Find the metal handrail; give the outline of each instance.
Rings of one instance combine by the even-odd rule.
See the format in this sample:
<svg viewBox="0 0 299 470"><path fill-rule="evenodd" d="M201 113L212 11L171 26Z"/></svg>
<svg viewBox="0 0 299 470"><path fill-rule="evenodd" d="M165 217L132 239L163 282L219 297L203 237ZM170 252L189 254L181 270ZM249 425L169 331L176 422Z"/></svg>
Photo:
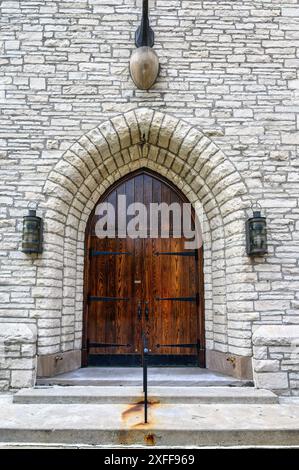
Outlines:
<svg viewBox="0 0 299 470"><path fill-rule="evenodd" d="M147 339L144 333L143 336L143 383L144 403L144 424L148 423L148 361L149 351L147 343Z"/></svg>

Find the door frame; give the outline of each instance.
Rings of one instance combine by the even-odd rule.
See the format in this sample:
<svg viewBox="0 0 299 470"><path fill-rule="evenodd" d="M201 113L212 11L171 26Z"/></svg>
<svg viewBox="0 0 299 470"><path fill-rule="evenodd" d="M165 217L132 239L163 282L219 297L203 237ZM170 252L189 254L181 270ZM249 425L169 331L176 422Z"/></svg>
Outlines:
<svg viewBox="0 0 299 470"><path fill-rule="evenodd" d="M142 174L146 174L155 178L171 188L183 202L190 203L187 197L171 182L160 174L146 168L141 168L129 173L112 184L101 196L95 205L89 217L85 231L85 241L83 285L83 318L82 341L82 367L88 367L88 301L90 258L89 254L90 252L89 239L90 227L98 204L104 200L119 186L132 178ZM204 261L203 252L204 248L203 246L198 250L197 263L197 286L201 301L198 303L198 335L200 343L199 358L199 367L206 368L205 326L205 309L204 286ZM195 215L193 208L192 213L193 220Z"/></svg>

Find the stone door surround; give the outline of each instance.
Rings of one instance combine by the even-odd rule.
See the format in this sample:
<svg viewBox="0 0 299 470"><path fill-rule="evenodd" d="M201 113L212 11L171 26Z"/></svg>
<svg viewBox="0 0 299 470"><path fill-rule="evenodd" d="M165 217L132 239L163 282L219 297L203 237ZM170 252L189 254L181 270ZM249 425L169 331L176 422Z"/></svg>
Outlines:
<svg viewBox="0 0 299 470"><path fill-rule="evenodd" d="M250 290L249 261L245 252L245 233L244 226L248 209L251 205L248 190L239 172L223 151L197 128L173 116L145 108L141 108L117 116L101 124L84 135L65 152L49 174L43 190L45 201L40 206L44 211L45 230L44 235L44 252L42 256L36 285L32 293L38 300L38 310L35 317L47 320L39 327L38 340L38 352L41 357L61 354L73 351L76 356L81 348L84 251L85 228L90 214L100 197L110 185L123 176L139 168L149 168L169 179L183 192L191 203L201 200L204 210L204 239L206 330L206 346L208 351L218 353L214 363L219 363L219 354L226 354L222 362L226 364L227 354L248 358L252 355L251 338L251 321L257 317L254 311L248 311L245 300L227 300L227 289L243 284L242 293ZM48 276L58 279L55 287L43 287L41 280ZM240 324L247 333L243 340L233 333L240 330ZM57 318L60 325L57 329Z"/></svg>

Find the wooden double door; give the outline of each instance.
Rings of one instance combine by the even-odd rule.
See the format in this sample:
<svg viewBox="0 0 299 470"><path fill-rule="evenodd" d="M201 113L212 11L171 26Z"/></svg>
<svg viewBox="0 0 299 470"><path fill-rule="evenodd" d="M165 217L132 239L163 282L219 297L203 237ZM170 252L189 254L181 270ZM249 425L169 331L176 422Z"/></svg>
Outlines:
<svg viewBox="0 0 299 470"><path fill-rule="evenodd" d="M204 343L204 327L202 250L185 250L185 237L174 237L172 222L169 220L169 238L150 238L149 234L143 238L98 238L94 232L98 217L93 213L88 224L86 236L85 289L84 301L85 305L83 365L98 366L141 366L144 345L148 347L150 354L150 364L158 366L205 366ZM119 195L126 195L127 203L140 202L148 206L150 202L167 203L177 202L182 205L186 200L176 189L156 175L145 170L131 175L112 188L101 200L109 202L117 209ZM168 221L160 220L160 228Z"/></svg>

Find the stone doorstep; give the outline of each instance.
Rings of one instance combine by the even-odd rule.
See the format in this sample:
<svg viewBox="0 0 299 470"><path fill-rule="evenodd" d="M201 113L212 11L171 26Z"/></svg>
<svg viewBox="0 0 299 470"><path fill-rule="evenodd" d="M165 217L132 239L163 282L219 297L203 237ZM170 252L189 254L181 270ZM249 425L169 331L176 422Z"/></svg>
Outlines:
<svg viewBox="0 0 299 470"><path fill-rule="evenodd" d="M162 404L153 403L149 409L149 424L143 424L143 406L119 404L92 405L72 404L68 405L58 404L16 404L4 405L1 410L0 421L0 445L13 443L47 444L97 445L114 447L121 446L180 446L184 447L253 446L299 446L299 406L272 404L206 404L202 405Z"/></svg>
<svg viewBox="0 0 299 470"><path fill-rule="evenodd" d="M111 386L134 387L141 387L143 382L142 378L138 379L122 379L116 378L98 379L89 380L91 379L84 379L76 380L64 378L59 379L58 376L55 378L37 379L36 384L38 386L75 386L79 384L84 387L97 386L101 386L106 387ZM172 379L166 379L151 380L152 385L155 387L177 387L178 382L182 387L212 387L216 386L218 387L222 386L237 387L253 387L253 382L244 380L232 379L228 381L214 379L210 380L201 380L200 378L192 380L184 379L175 381Z"/></svg>
<svg viewBox="0 0 299 470"><path fill-rule="evenodd" d="M13 403L24 404L113 404L136 404L143 400L142 387L102 387L91 386L87 387L77 386L67 387L55 386L53 387L43 387L32 389L24 389L16 393L13 398ZM207 404L211 403L264 404L272 404L280 402L278 396L267 390L261 390L249 387L149 387L149 401L165 404Z"/></svg>
<svg viewBox="0 0 299 470"><path fill-rule="evenodd" d="M81 368L77 370L47 378L38 378L36 382L38 386L44 385L79 386L130 386L141 387L143 382L142 368L125 368L114 367L104 368L93 367L89 368ZM150 367L148 373L148 377L149 385L157 387L179 387L186 386L190 387L217 386L234 386L238 387L245 386L253 386L252 380L242 380L206 369L192 368L162 368Z"/></svg>

